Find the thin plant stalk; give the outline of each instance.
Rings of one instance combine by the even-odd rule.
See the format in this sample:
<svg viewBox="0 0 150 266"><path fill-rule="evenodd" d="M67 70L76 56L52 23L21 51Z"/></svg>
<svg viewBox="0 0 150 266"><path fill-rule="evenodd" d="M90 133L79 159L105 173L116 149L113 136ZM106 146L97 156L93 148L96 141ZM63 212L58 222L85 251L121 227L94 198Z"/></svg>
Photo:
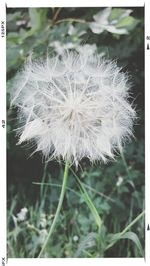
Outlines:
<svg viewBox="0 0 150 266"><path fill-rule="evenodd" d="M128 231L134 224L142 218L145 213L145 210L143 210L128 226L124 227L126 228L121 232L121 236L122 235Z"/></svg>
<svg viewBox="0 0 150 266"><path fill-rule="evenodd" d="M120 152L121 158L127 173L128 176L131 180L131 177L129 169L124 155L123 150L124 149L120 148Z"/></svg>
<svg viewBox="0 0 150 266"><path fill-rule="evenodd" d="M43 194L44 187L44 183L46 178L46 174L48 165L48 162L46 162L44 166L44 169L42 179L40 190L40 198L42 198Z"/></svg>
<svg viewBox="0 0 150 266"><path fill-rule="evenodd" d="M69 168L69 163L70 162L66 161L65 167L63 180L62 187L60 195L58 204L54 219L53 220L52 224L49 231L48 235L46 239L38 256L39 259L42 255L47 245L48 241L49 241L54 230L57 222L58 218L62 205L65 193L67 181Z"/></svg>
<svg viewBox="0 0 150 266"><path fill-rule="evenodd" d="M89 190L93 191L94 192L102 197L106 198L108 202L109 201L114 202L116 201L103 193L96 190L83 182L82 183L84 186L85 187ZM48 183L44 182L43 185L48 186L59 187L63 186L62 185L55 183ZM68 187L66 187L66 189L72 192L78 196L78 197L82 197L81 196L79 193L72 189ZM32 182L32 184L39 185L43 184L40 182Z"/></svg>
<svg viewBox="0 0 150 266"><path fill-rule="evenodd" d="M58 188L62 187L62 185L55 183L44 183L44 185L49 186L56 187L60 187ZM67 186L66 185L66 189L69 191L73 192L76 196L81 197L80 193L79 193L72 189ZM41 185L41 182L32 182L32 184L39 185Z"/></svg>
<svg viewBox="0 0 150 266"><path fill-rule="evenodd" d="M70 168L71 171L75 177L77 181L78 182L82 197L90 210L96 223L98 227L100 233L102 222L102 221L101 217L100 217L98 212L92 201L89 196L83 184L80 180L76 174L73 170L74 169Z"/></svg>

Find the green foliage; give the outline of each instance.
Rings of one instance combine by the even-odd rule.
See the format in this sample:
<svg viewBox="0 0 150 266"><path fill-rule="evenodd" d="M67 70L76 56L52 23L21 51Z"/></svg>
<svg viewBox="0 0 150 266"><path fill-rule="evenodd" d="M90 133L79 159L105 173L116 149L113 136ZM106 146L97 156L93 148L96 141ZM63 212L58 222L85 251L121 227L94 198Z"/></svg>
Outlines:
<svg viewBox="0 0 150 266"><path fill-rule="evenodd" d="M140 172L136 165L135 170L129 164L130 172L130 178L126 172L122 159L112 165L100 167L88 167L83 172L79 171L78 175L81 176L82 184L86 190L85 195L88 193L88 197L96 209L96 211L101 217L103 224L100 231L97 231L97 224L93 218L94 216L88 205L86 207L85 203L87 200L79 190L78 183L75 178L70 172L68 187L64 204L64 208L61 212L57 226L52 238L48 244L43 257L101 257L118 256L127 256L131 250L130 256L143 256L144 240L144 225L143 214L128 230L134 229L132 232L124 230L133 220L139 214L143 207L143 191L142 187L138 188L143 181L140 177ZM35 185L40 187L40 192L36 204L32 204L26 199L23 200L21 195L10 200L12 203L9 208L8 215L8 225L10 233L8 233L9 253L9 257L37 257L46 237L55 213L60 191L62 179L62 171L56 181L56 176L50 177L47 173L53 171L47 167L44 168L44 177L41 182L32 185L32 190ZM17 206L20 199L22 203L22 207L26 206L28 210L27 220L20 222L14 227L14 216L17 217L18 210ZM127 241L128 240L127 251L121 249L122 245L117 246L118 241ZM117 181L122 175L122 183ZM76 236L77 240L73 241ZM134 176L134 171L137 173ZM135 243L135 246L131 243Z"/></svg>
<svg viewBox="0 0 150 266"><path fill-rule="evenodd" d="M99 34L103 32L105 30L112 33L119 34L128 34L131 29L135 29L134 28L138 22L138 20L131 16L128 15L132 12L132 10L116 8L113 9L109 7L104 9L95 15L93 16L94 20L94 22L92 22L89 24L91 29L93 32L94 33Z"/></svg>
<svg viewBox="0 0 150 266"><path fill-rule="evenodd" d="M47 21L47 17L48 9L36 8L29 8L30 24L31 28L33 31L33 32L41 29L41 31L43 27L45 27Z"/></svg>
<svg viewBox="0 0 150 266"><path fill-rule="evenodd" d="M116 155L116 160L106 165L90 165L87 160L83 160L78 170L74 169L69 175L65 198L56 228L43 254L43 257L142 257L144 253L144 172L144 132L143 127L144 123L143 112L143 48L143 8L129 9L123 8L31 8L29 9L7 9L7 89L8 123L7 127L8 137L7 147L8 153L8 257L16 257L20 258L37 257L45 240L55 214L60 193L64 166L53 161L43 166L41 155L35 155L28 159L30 152L26 149L16 146L17 139L15 135L17 109L10 109L9 95L13 77L27 59L32 52L35 57L44 56L48 53L60 53L65 49L84 49L89 53L97 52L104 56L117 60L119 65L123 67L123 71L127 70L132 78L132 97L137 108L139 118L135 127L135 138L130 144L125 146L124 155ZM21 222L18 215L25 206L28 211L26 217ZM75 171L78 178L73 175Z"/></svg>
<svg viewBox="0 0 150 266"><path fill-rule="evenodd" d="M97 225L99 229L100 230L102 222L100 217L97 211L97 210L93 204L87 192L86 193L86 189L85 189L83 184L80 180L76 175L75 173L75 177L76 177L79 184L80 189L82 198L84 199L92 214Z"/></svg>

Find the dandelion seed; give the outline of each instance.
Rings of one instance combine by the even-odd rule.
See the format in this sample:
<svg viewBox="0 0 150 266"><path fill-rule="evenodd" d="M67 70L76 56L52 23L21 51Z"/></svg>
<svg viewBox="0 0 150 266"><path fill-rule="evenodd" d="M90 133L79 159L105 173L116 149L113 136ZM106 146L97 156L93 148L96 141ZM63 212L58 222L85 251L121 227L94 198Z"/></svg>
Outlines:
<svg viewBox="0 0 150 266"><path fill-rule="evenodd" d="M21 121L22 127L18 128L19 140L19 144L33 140L36 144L36 148L35 152L41 151L46 159L50 160L54 158L58 159L62 158L78 165L78 163L82 158L87 157L92 162L98 160L105 162L109 159L113 159L115 152L123 146L125 142L132 134L133 122L136 115L133 107L129 100L129 92L130 86L127 75L121 71L115 62L103 59L97 54L86 55L85 53L67 50L63 54L36 61L29 60L22 71L15 78L11 94L12 100L12 104L18 107L19 111L18 115Z"/></svg>

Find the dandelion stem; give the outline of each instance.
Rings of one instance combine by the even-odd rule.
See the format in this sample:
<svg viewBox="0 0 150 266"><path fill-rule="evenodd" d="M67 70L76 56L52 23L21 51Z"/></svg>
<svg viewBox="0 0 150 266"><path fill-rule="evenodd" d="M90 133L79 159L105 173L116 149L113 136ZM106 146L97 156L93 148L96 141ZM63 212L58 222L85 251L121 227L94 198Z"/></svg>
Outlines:
<svg viewBox="0 0 150 266"><path fill-rule="evenodd" d="M65 193L67 181L69 168L69 163L70 162L66 161L65 167L63 180L61 192L57 208L55 215L47 237L40 252L38 256L38 258L40 258L47 245L48 242L55 228L58 217L61 209Z"/></svg>

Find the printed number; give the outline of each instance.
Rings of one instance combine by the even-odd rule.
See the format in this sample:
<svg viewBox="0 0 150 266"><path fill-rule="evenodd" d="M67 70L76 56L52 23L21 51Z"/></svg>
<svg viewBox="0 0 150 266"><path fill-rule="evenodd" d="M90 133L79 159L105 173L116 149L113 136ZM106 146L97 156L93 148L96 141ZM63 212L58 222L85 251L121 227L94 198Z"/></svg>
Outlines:
<svg viewBox="0 0 150 266"><path fill-rule="evenodd" d="M1 21L1 37L5 37L5 25L4 21Z"/></svg>

